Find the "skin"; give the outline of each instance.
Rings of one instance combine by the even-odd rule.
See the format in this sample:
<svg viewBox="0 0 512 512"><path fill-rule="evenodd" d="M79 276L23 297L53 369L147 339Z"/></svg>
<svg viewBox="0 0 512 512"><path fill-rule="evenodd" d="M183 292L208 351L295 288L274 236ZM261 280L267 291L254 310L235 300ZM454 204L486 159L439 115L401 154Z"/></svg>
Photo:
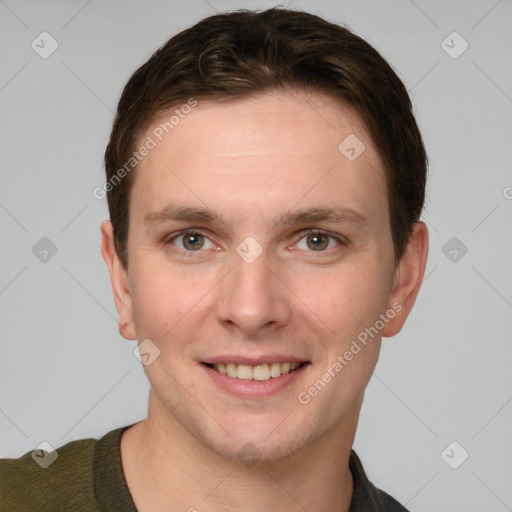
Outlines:
<svg viewBox="0 0 512 512"><path fill-rule="evenodd" d="M383 164L356 112L321 94L271 93L226 103L201 102L144 158L136 172L130 203L127 270L123 267L115 251L110 221L102 224L102 252L110 272L121 334L128 339L151 340L161 353L145 370L151 386L147 419L130 428L122 437L121 450L126 480L139 511L187 510L212 511L309 510L349 510L353 484L348 462L366 385L378 359L382 336L392 336L400 331L416 299L424 273L428 249L428 232L424 223L416 222L411 240L399 265L395 265ZM214 385L201 362L220 354L254 356L285 354L310 362L295 381L277 394L264 398L240 398ZM298 394L309 389L365 329L396 304L402 309L306 406L297 401ZM292 210L335 206L353 210L366 218L364 223L319 221L291 225L279 224L279 217ZM222 223L144 219L178 202L182 205L210 209L222 217ZM337 147L350 134L355 134L367 147L355 161L349 161ZM235 250L248 235L254 238L264 251L249 264ZM190 227L200 232L201 249L191 250L176 233ZM334 238L304 234L307 229L328 232L345 238L344 245Z"/></svg>

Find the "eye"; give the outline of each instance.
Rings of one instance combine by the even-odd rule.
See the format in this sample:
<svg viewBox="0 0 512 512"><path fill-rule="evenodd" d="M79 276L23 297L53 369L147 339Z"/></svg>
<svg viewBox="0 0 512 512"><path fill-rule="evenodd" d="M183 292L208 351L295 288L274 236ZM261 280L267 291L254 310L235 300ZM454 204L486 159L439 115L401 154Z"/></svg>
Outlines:
<svg viewBox="0 0 512 512"><path fill-rule="evenodd" d="M309 231L302 237L296 245L297 248L307 250L311 250L315 252L323 252L334 247L334 246L345 245L344 241L341 237L320 231Z"/></svg>
<svg viewBox="0 0 512 512"><path fill-rule="evenodd" d="M176 246L180 249L190 252L197 252L204 248L207 249L215 246L204 234L196 231L187 231L176 234L168 239L167 243L169 243Z"/></svg>

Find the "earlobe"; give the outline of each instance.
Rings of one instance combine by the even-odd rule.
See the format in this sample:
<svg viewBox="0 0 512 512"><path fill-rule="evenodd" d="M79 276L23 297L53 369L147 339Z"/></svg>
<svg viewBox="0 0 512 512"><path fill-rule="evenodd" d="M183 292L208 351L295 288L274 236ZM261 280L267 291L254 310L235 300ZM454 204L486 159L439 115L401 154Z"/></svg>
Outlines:
<svg viewBox="0 0 512 512"><path fill-rule="evenodd" d="M133 320L132 303L131 295L128 284L128 278L127 271L122 264L115 248L113 229L112 224L110 220L106 220L102 223L101 230L102 238L101 249L102 255L109 271L114 298L119 317L118 323L120 335L129 340L136 340L135 328Z"/></svg>
<svg viewBox="0 0 512 512"><path fill-rule="evenodd" d="M388 337L393 336L399 333L412 309L421 286L425 270L428 253L428 229L424 222L417 222L414 226L407 248L400 261L398 267L395 272L395 280L392 292L389 299L388 307L395 309L397 313L394 318L387 323L382 332L383 336Z"/></svg>

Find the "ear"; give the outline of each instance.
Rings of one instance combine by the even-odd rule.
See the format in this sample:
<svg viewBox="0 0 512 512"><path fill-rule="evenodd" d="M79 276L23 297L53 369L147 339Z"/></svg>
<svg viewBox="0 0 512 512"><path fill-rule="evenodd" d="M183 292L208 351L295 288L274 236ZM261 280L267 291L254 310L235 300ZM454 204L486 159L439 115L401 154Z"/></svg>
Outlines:
<svg viewBox="0 0 512 512"><path fill-rule="evenodd" d="M393 288L388 303L388 308L393 310L397 313L385 326L382 332L382 336L389 337L398 334L402 328L414 304L422 282L426 265L428 250L428 230L424 222L417 222L414 226L408 245L395 271Z"/></svg>
<svg viewBox="0 0 512 512"><path fill-rule="evenodd" d="M106 220L102 223L101 230L102 238L101 249L102 255L109 270L114 298L119 317L119 332L124 338L135 341L136 337L135 328L133 320L132 302L131 295L128 284L128 278L127 271L123 266L115 248L114 240L113 227L110 220Z"/></svg>

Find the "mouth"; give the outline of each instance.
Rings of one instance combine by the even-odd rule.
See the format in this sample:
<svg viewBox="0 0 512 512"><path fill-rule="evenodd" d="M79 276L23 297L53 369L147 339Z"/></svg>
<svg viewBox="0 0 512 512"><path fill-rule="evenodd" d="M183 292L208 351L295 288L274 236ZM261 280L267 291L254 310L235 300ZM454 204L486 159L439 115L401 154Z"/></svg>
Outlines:
<svg viewBox="0 0 512 512"><path fill-rule="evenodd" d="M310 363L306 361L304 362L271 362L252 365L242 363L238 364L231 362L224 363L220 362L215 364L211 363L202 363L211 369L223 375L236 379L251 381L268 381L296 371Z"/></svg>

